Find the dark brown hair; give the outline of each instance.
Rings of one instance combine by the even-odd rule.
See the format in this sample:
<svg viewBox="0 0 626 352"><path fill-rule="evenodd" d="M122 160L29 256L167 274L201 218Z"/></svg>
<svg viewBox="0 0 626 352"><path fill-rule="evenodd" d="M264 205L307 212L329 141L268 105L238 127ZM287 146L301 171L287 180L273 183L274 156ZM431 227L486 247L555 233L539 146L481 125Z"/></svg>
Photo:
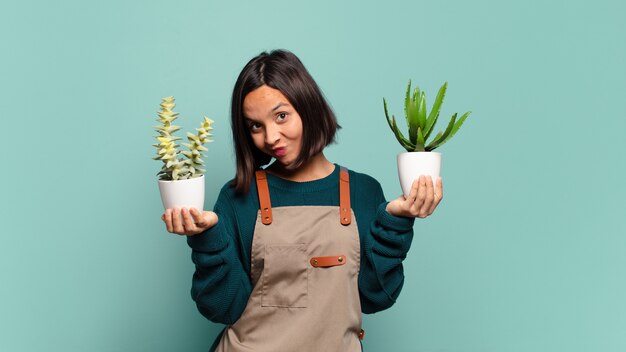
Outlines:
<svg viewBox="0 0 626 352"><path fill-rule="evenodd" d="M300 153L294 163L294 167L299 167L309 159L320 152L329 144L335 141L335 133L339 127L334 113L324 97L319 87L296 55L286 50L274 50L269 53L263 52L249 61L240 73L233 90L231 113L231 123L236 159L236 175L232 183L238 194L247 193L255 171L270 162L271 157L257 149L252 140L243 112L243 103L247 94L264 85L279 90L290 102L301 118L302 122L302 145Z"/></svg>

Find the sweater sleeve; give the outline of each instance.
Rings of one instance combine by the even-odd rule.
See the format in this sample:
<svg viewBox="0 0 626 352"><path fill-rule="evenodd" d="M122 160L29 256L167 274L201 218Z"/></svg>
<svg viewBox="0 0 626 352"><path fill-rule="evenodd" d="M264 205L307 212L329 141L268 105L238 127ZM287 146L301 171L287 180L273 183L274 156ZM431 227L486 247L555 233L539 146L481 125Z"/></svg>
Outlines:
<svg viewBox="0 0 626 352"><path fill-rule="evenodd" d="M221 191L213 211L218 215L218 223L213 227L200 234L188 238L188 244L192 250L192 260L195 265L195 271L192 281L191 295L201 314L211 321L230 325L237 321L243 312L252 289L251 283L242 261L242 254L238 251L237 238L238 229L236 214L225 186Z"/></svg>
<svg viewBox="0 0 626 352"><path fill-rule="evenodd" d="M362 254L361 271L359 279L359 289L362 307L362 311L367 314L374 313L391 307L395 302L401 291L404 281L403 262L409 250L413 236L414 218L397 217L390 214L385 210L387 203L379 183L375 182L376 189L373 191L375 212L374 218L369 224L369 228L362 238Z"/></svg>

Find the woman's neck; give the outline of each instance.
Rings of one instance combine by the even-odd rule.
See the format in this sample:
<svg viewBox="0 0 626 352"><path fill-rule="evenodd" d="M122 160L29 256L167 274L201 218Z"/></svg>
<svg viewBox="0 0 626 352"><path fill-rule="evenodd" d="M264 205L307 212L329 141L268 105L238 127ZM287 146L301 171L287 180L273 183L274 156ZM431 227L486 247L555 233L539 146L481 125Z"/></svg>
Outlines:
<svg viewBox="0 0 626 352"><path fill-rule="evenodd" d="M301 182L311 181L323 178L329 175L334 171L335 165L326 159L322 152L314 156L301 166L295 169L287 169L283 167L283 165L276 161L269 166L266 171L281 178L292 181Z"/></svg>

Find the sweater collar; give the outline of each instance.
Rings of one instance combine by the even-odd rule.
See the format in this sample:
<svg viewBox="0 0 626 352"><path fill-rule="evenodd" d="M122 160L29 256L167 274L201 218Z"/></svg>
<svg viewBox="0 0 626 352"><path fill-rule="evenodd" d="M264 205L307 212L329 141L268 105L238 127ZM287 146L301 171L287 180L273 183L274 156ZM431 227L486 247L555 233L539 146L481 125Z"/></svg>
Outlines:
<svg viewBox="0 0 626 352"><path fill-rule="evenodd" d="M334 187L338 187L340 167L338 164L334 163L335 167L332 173L325 177L316 180L300 182L296 181L287 180L269 173L267 173L268 185L272 187L288 191L299 192L313 192Z"/></svg>

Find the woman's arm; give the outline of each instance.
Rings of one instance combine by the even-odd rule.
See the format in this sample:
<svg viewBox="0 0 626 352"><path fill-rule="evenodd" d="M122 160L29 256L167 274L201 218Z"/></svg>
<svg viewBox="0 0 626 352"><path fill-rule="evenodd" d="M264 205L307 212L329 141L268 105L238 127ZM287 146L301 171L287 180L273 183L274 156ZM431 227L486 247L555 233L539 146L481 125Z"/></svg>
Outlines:
<svg viewBox="0 0 626 352"><path fill-rule="evenodd" d="M201 314L211 321L229 325L238 320L244 310L250 294L252 290L251 281L242 261L242 255L239 251L240 246L236 242L238 230L236 214L225 186L220 193L214 209L219 219L215 226L197 235L188 237L188 243L192 250L192 260L195 265L196 270L193 276L191 294Z"/></svg>
<svg viewBox="0 0 626 352"><path fill-rule="evenodd" d="M373 199L368 199L369 206L375 208L375 212L367 218L368 223L362 225L361 246L362 251L361 268L359 279L359 289L363 313L374 313L389 308L394 304L400 293L404 282L403 262L409 250L413 237L413 226L415 217L424 217L423 208L429 216L435 208L432 183L429 191L424 179L415 182L413 192L407 198L401 197L388 203L385 199L382 189L377 181L371 179L372 183L365 188L374 188L370 191Z"/></svg>

